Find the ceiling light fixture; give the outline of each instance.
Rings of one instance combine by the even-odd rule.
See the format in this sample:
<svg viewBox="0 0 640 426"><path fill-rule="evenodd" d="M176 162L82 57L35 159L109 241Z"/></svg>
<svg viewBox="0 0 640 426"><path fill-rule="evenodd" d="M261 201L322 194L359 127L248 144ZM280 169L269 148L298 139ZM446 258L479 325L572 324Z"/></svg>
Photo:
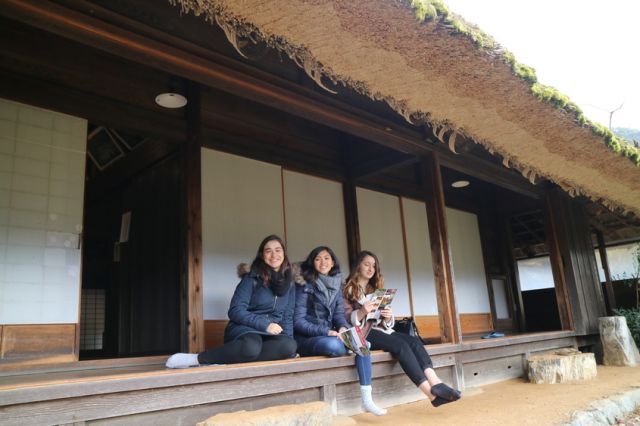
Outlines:
<svg viewBox="0 0 640 426"><path fill-rule="evenodd" d="M155 100L158 105L167 108L173 109L180 108L184 107L187 103L187 98L178 93L168 92L166 93L162 93L156 96Z"/></svg>
<svg viewBox="0 0 640 426"><path fill-rule="evenodd" d="M454 181L451 185L452 187L457 188L462 188L466 187L470 185L470 182L467 180L457 180L459 181Z"/></svg>

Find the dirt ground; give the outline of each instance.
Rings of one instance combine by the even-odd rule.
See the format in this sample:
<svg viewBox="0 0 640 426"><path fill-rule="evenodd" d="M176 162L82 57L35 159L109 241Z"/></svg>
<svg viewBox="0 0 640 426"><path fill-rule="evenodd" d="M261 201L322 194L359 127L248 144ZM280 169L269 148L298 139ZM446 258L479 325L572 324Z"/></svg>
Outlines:
<svg viewBox="0 0 640 426"><path fill-rule="evenodd" d="M389 413L385 416L377 417L370 414L361 414L335 423L342 425L350 424L363 425L439 425L443 426L456 425L551 425L569 421L572 411L587 409L592 402L629 390L640 387L640 367L614 367L598 366L598 375L594 380L561 384L539 385L529 383L523 379L516 379L475 388L466 389L461 400L435 408L425 400L389 408Z"/></svg>

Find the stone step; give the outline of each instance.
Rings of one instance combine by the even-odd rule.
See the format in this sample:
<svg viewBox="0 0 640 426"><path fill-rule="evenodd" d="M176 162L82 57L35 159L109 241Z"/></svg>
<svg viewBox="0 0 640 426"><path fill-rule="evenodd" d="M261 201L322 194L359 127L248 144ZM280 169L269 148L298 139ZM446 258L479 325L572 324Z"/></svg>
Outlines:
<svg viewBox="0 0 640 426"><path fill-rule="evenodd" d="M533 355L528 358L528 377L530 382L538 384L550 384L561 383L580 380L587 380L595 378L597 373L595 357L593 353L583 353L575 349L569 348L549 353L537 355Z"/></svg>

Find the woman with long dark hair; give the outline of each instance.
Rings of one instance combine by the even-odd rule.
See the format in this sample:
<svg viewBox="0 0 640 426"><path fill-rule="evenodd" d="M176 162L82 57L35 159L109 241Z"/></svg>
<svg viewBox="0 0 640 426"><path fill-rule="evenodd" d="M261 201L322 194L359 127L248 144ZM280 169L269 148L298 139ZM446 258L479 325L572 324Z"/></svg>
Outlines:
<svg viewBox="0 0 640 426"><path fill-rule="evenodd" d="M443 383L436 374L431 359L422 342L419 338L400 333L394 332L393 328L395 319L390 305L380 311L380 318L375 321L367 337L372 349L380 349L391 353L399 362L403 370L413 382L429 399L434 407L458 400L461 396L460 392ZM384 288L384 280L380 267L380 262L375 254L368 251L362 251L358 256L345 285L343 292L346 318L354 325L363 325L367 320L367 315L377 309L377 305L368 297L378 289Z"/></svg>
<svg viewBox="0 0 640 426"><path fill-rule="evenodd" d="M185 368L202 364L227 364L284 359L295 357L297 344L293 338L293 315L295 303L295 291L292 284L291 268L283 241L277 235L270 235L261 242L250 270L241 280L234 292L228 312L229 321L224 334L224 345L207 350L199 354L183 353L173 354L166 363L167 368Z"/></svg>
<svg viewBox="0 0 640 426"><path fill-rule="evenodd" d="M347 330L349 326L344 314L343 298L341 293L343 280L338 260L333 251L327 246L321 246L312 250L301 265L301 276L295 278L296 284L296 302L294 318L294 333L298 346L298 350L301 356L311 356L318 355L334 357L346 355L347 350L338 334ZM360 384L363 409L378 416L386 414L387 410L379 407L373 402L371 383L372 371L370 355L364 356L356 354L355 358Z"/></svg>

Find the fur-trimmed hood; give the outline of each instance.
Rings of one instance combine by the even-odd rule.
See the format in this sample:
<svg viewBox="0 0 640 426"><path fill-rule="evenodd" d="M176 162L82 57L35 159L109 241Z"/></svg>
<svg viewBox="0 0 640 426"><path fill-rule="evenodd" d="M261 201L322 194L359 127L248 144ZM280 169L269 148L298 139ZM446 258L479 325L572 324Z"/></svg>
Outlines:
<svg viewBox="0 0 640 426"><path fill-rule="evenodd" d="M246 275L250 273L251 269L251 265L248 263L239 263L237 267L237 274L239 278L243 278Z"/></svg>

